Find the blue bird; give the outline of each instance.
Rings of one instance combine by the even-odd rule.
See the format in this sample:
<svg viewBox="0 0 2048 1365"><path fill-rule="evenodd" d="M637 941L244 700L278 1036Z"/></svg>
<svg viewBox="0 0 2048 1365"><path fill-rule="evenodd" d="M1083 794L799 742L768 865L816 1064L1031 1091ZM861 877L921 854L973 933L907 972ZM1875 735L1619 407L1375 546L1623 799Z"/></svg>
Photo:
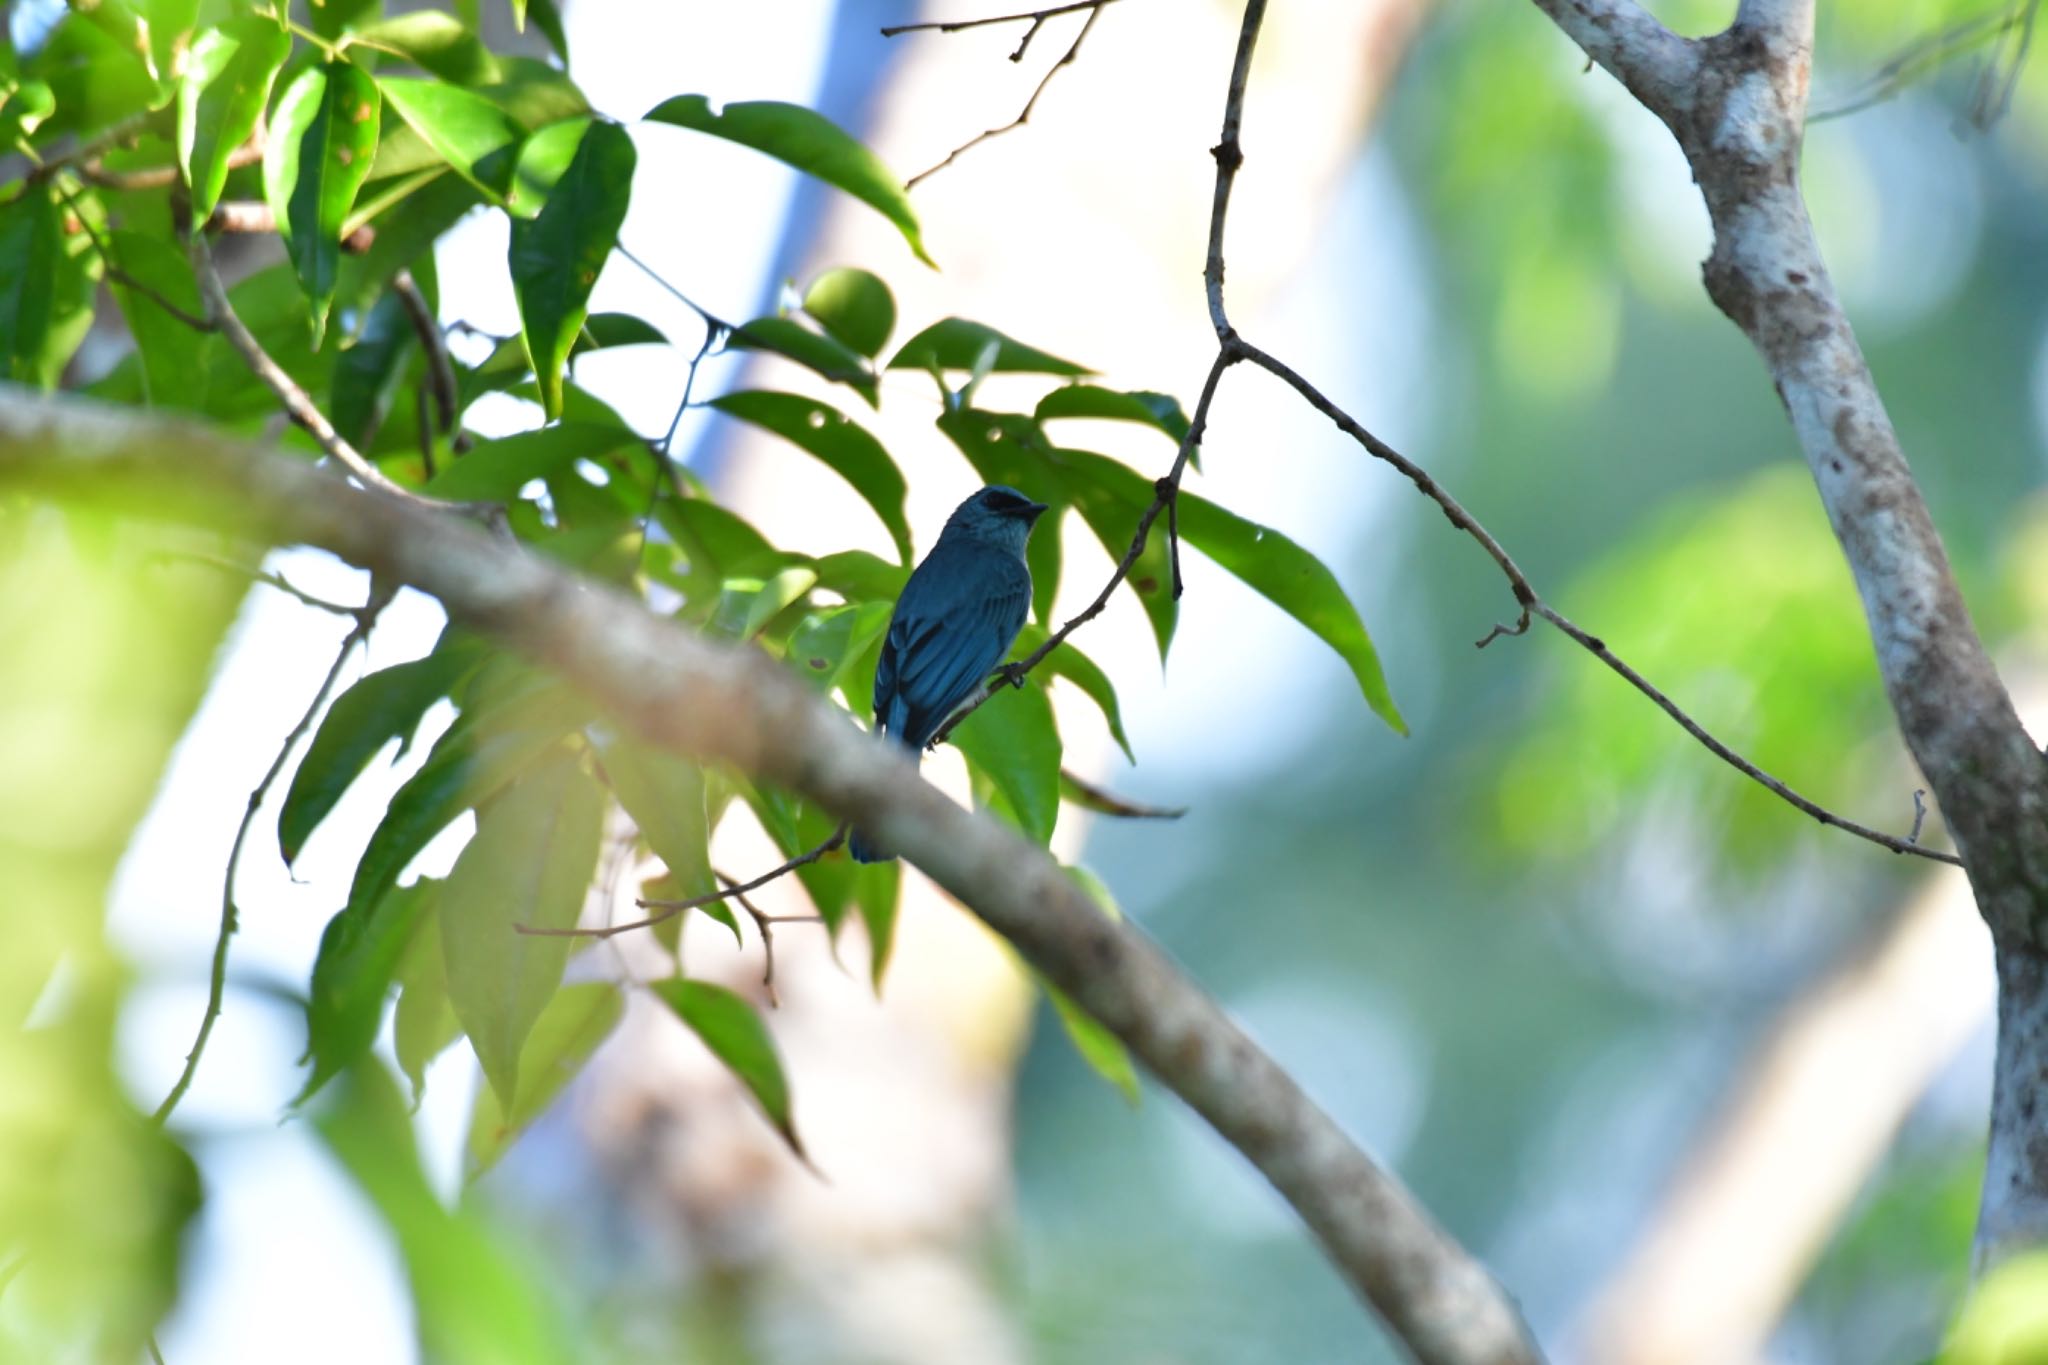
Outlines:
<svg viewBox="0 0 2048 1365"><path fill-rule="evenodd" d="M1033 588L1024 553L1032 527L1047 507L1006 486L990 485L973 494L952 513L931 551L914 569L896 603L880 655L874 683L875 729L919 755L950 716L1003 661L1027 617ZM893 858L855 831L848 845L853 859L864 863Z"/></svg>

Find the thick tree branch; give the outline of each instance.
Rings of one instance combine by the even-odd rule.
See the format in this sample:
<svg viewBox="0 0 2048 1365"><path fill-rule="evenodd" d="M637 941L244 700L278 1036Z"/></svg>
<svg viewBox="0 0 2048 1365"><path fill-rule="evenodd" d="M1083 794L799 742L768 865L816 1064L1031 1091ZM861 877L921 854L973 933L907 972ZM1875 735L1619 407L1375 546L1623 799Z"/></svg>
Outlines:
<svg viewBox="0 0 2048 1365"><path fill-rule="evenodd" d="M918 776L909 757L873 741L790 672L756 652L703 640L602 583L584 580L433 508L350 485L316 468L226 439L216 429L0 386L0 483L60 497L114 501L143 515L215 526L278 543L306 543L437 597L453 617L556 670L648 740L703 761L727 762L867 828L954 894L1117 1036L1159 1077L1246 1155L1303 1216L1352 1287L1383 1313L1417 1359L1432 1365L1514 1365L1539 1360L1514 1308L1485 1270L1444 1233L1400 1183L1366 1156L1281 1068L1132 926L1109 920L1047 854L995 820L966 812Z"/></svg>
<svg viewBox="0 0 2048 1365"><path fill-rule="evenodd" d="M2000 955L2001 1002L1990 1157L1976 1246L1980 1264L2048 1240L2048 1135L2035 1107L2048 1085L2048 767L2023 728L1963 602L1938 534L1821 256L1798 179L1811 63L1813 0L1744 0L1730 29L1687 46L1697 61L1688 69L1635 19L1618 29L1589 24L1587 12L1626 13L1593 0L1534 0L1668 124L1690 163L1714 226L1714 244L1703 271L1708 294L1755 345L1777 389L1859 590L1883 680L1901 731L1940 806Z"/></svg>

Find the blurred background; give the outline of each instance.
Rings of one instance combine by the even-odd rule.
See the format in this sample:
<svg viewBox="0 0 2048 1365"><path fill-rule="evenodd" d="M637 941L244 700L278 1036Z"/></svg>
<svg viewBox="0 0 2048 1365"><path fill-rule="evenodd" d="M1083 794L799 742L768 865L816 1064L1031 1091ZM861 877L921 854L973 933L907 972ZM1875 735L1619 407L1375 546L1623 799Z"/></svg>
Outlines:
<svg viewBox="0 0 2048 1365"><path fill-rule="evenodd" d="M1139 612L1122 601L1085 633L1119 687L1136 766L1065 710L1070 764L1134 799L1190 809L1175 823L1063 820L1056 846L1085 865L1507 1284L1560 1361L1917 1362L1933 1355L1964 1288L1990 1082L1990 955L1959 874L1821 829L1713 759L1590 657L1545 629L1472 647L1513 605L1490 563L1408 487L1259 374L1227 377L1194 487L1320 553L1360 604L1414 734L1400 740L1369 716L1338 659L1231 579L1191 556L1179 635L1163 671ZM1555 602L1761 767L1851 818L1901 833L1914 826L1916 776L1890 724L1854 592L1762 367L1698 287L1706 218L1670 138L1525 3L1497 0L1306 0L1273 6L1255 67L1228 247L1232 320L1454 489ZM691 1042L635 1012L552 1114L466 1192L460 1150L477 1079L465 1045L435 1063L413 1123L430 1183L492 1231L596 1361L1205 1363L1398 1359L1278 1198L1168 1095L1147 1084L1136 1106L1082 1064L1002 949L918 887L881 1002L860 968L779 935L778 1039L791 1059L799 1121L831 1184L798 1168ZM1212 348L1198 278L1235 5L1129 0L1050 21L1013 64L1020 27L880 37L883 25L995 13L991 6L807 0L744 7L565 0L573 73L598 109L628 121L675 92L806 102L856 131L906 176L1013 116L1087 23L1087 40L1020 127L971 150L915 190L938 273L914 264L892 232L764 159L661 128L636 127L641 167L622 241L717 314L748 317L827 266L857 263L887 276L909 327L956 313L1190 405ZM1824 249L1975 611L2025 712L2041 708L2048 527L2041 498L2048 378L2048 82L2019 60L2035 6L1869 0L1824 8L1805 170ZM289 1104L304 1027L293 999L381 804L426 744L350 797L289 876L264 847L246 861L228 1008L176 1128L197 1159L201 1205L161 1344L168 1363L415 1360L414 1301L392 1232ZM246 797L314 687L346 625L259 590L245 599L199 706L122 857L109 912L120 1081L150 1108L176 1073L202 1006L225 854ZM693 412L682 429L697 469L780 542L887 546L850 493L796 478L802 463ZM593 303L664 318L681 352L594 356L577 374L649 433L666 428L700 324L617 260ZM972 483L911 377L875 425L907 465L920 547ZM438 253L443 319L516 332L500 221L474 217ZM440 618L408 593L384 619L364 668L425 653ZM334 563L296 553L273 564L308 591L354 601L364 586ZM759 957L691 930L693 969L754 981ZM1071 537L1062 601L1084 603L1110 568ZM1730 5L1653 4L1686 33L1720 27ZM1124 434L1096 446L1162 470L1171 448ZM708 361L707 396L767 361ZM456 828L417 864L445 869L467 830ZM741 830L719 856L767 865ZM475 424L532 424L510 399ZM119 358L113 330L82 365Z"/></svg>

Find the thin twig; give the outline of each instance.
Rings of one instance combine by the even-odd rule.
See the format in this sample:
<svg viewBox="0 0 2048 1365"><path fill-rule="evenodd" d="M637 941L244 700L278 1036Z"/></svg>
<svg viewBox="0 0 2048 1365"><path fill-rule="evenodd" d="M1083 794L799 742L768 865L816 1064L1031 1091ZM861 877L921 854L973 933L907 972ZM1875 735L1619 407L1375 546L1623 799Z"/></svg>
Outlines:
<svg viewBox="0 0 2048 1365"><path fill-rule="evenodd" d="M881 37L893 37L913 31L933 31L948 34L976 28L1015 22L1030 22L1035 28L1049 18L1083 10L1099 10L1117 0L1078 0L1074 2L1032 11L957 21L926 21L880 28Z"/></svg>
<svg viewBox="0 0 2048 1365"><path fill-rule="evenodd" d="M1101 14L1103 6L1114 0L1096 0L1092 3L1069 5L1033 16L1015 15L1008 19L1031 18L1033 22L1009 60L1018 63L1048 16L1087 9L1089 14L1067 51L1049 67L1018 114L1007 123L986 130L953 149L942 161L910 177L904 184L905 192L913 190L918 184L951 165L961 156L980 144L1015 130L1028 122L1037 104L1056 75L1076 60L1084 43ZM937 27L948 32L974 24L950 25L914 25L908 27ZM883 29L885 36L906 30ZM1004 22L999 19L979 22Z"/></svg>
<svg viewBox="0 0 2048 1365"><path fill-rule="evenodd" d="M764 969L762 984L769 1007L779 1009L779 1001L774 982L773 929L774 920L762 912L742 891L738 880L713 868L714 877L727 885L729 898L735 902L753 919L763 943L764 953Z"/></svg>
<svg viewBox="0 0 2048 1365"><path fill-rule="evenodd" d="M690 297L669 281L621 242L614 245L614 250L646 275L661 288L694 312L709 326L728 333L736 329L731 324L697 303Z"/></svg>
<svg viewBox="0 0 2048 1365"><path fill-rule="evenodd" d="M751 880L725 890L683 900L640 899L635 902L641 908L654 909L658 912L641 920L593 928L579 927L557 928L515 924L515 930L522 935L552 937L579 937L606 939L629 931L656 926L686 911L750 892L798 868L815 862L844 843L850 828L843 822L828 839Z"/></svg>
<svg viewBox="0 0 2048 1365"><path fill-rule="evenodd" d="M157 111L144 111L122 120L76 146L69 152L42 162L28 172L25 178L30 185L46 180L60 171L72 167L82 167L95 162L109 149L132 140L148 129L158 116Z"/></svg>
<svg viewBox="0 0 2048 1365"><path fill-rule="evenodd" d="M332 457L365 485L408 501L448 509L456 506L421 496L392 481L341 437L303 388L273 360L233 310L226 289L200 230L189 233L189 250L209 319L217 326L260 380L274 393L288 414Z"/></svg>
<svg viewBox="0 0 2048 1365"><path fill-rule="evenodd" d="M354 612L356 620L337 652L313 698L287 736L260 781L251 792L231 846L223 879L220 923L213 952L206 1009L180 1075L151 1118L152 1125L162 1127L190 1087L212 1029L222 1010L226 981L226 967L230 942L237 928L238 910L235 898L235 883L243 850L259 809L296 747L322 711L350 655L368 638L381 612L394 595L395 585L379 585L374 577L366 604Z"/></svg>
<svg viewBox="0 0 2048 1365"><path fill-rule="evenodd" d="M1914 821L1906 842L1917 845L1920 837L1927 812L1925 800L1925 788L1915 790L1912 795L1914 810Z"/></svg>
<svg viewBox="0 0 2048 1365"><path fill-rule="evenodd" d="M323 599L302 590L274 571L240 562L228 557L195 550L165 550L158 553L158 558L184 560L243 577L285 593L305 605L331 614L359 618L363 609Z"/></svg>
<svg viewBox="0 0 2048 1365"><path fill-rule="evenodd" d="M106 281L119 285L153 302L170 316L187 326L204 334L218 330L208 319L193 314L174 303L152 286L136 278L121 268L108 241L102 237L84 209L60 178L49 182L71 209L73 217L91 242L102 265Z"/></svg>
<svg viewBox="0 0 2048 1365"><path fill-rule="evenodd" d="M1896 97L1914 83L1966 51L1990 42L2002 45L2007 34L2024 25L2031 26L2039 0L2020 0L1999 9L1969 17L1916 41L1901 50L1863 82L1859 89L1839 102L1808 114L1808 124L1850 116ZM1995 59L1987 68L1987 77L1999 67ZM1977 101L1981 105L1984 95L1981 89Z"/></svg>
<svg viewBox="0 0 2048 1365"><path fill-rule="evenodd" d="M457 383L445 338L432 309L409 269L401 269L391 279L390 287L399 299L427 357L430 386L423 386L423 392L431 394L440 431L444 434L452 433L456 422Z"/></svg>
<svg viewBox="0 0 2048 1365"><path fill-rule="evenodd" d="M223 200L218 203L207 220L206 227L209 232L243 235L270 235L280 232L274 208L265 201L241 200ZM338 245L343 252L354 255L366 253L375 242L376 228L365 223L342 236Z"/></svg>
<svg viewBox="0 0 2048 1365"><path fill-rule="evenodd" d="M107 170L97 157L78 163L76 174L98 187L119 191L138 191L167 188L180 183L181 173L176 163L117 172ZM264 129L260 121L250 139L230 152L226 165L231 171L260 162L264 154Z"/></svg>

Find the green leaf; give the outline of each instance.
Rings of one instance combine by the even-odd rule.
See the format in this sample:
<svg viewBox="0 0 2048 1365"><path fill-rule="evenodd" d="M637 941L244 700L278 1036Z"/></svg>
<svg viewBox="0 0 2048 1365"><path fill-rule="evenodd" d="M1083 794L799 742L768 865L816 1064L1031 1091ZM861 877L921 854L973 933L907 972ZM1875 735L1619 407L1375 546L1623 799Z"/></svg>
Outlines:
<svg viewBox="0 0 2048 1365"><path fill-rule="evenodd" d="M750 640L782 612L805 595L816 583L816 572L805 565L793 565L765 578L747 576L727 579L723 585L711 624L714 629L736 640Z"/></svg>
<svg viewBox="0 0 2048 1365"><path fill-rule="evenodd" d="M584 458L595 458L640 441L632 431L599 423L566 422L550 427L477 443L470 451L438 472L423 488L429 495L456 501L508 501L532 480L546 477Z"/></svg>
<svg viewBox="0 0 2048 1365"><path fill-rule="evenodd" d="M274 80L292 48L290 35L271 19L252 16L232 19L201 34L188 59L177 94L177 143L179 163L191 192L193 220L203 222L212 214L224 187L232 154L247 141L268 101Z"/></svg>
<svg viewBox="0 0 2048 1365"><path fill-rule="evenodd" d="M393 1233L409 1274L423 1359L496 1365L565 1365L584 1358L568 1326L553 1308L554 1296L538 1271L513 1256L502 1229L487 1225L471 1210L449 1211L429 1185L419 1165L416 1143L398 1089L381 1066L368 1062L350 1071L333 1104L322 1111L315 1122L322 1138Z"/></svg>
<svg viewBox="0 0 2048 1365"><path fill-rule="evenodd" d="M576 754L562 754L531 769L505 793L479 810L476 834L461 853L443 888L439 918L451 1002L474 1046L487 1079L507 1114L519 1112L520 1056L529 1033L559 986L572 939L518 933L518 926L565 929L574 925L596 866L604 801L602 790L582 770Z"/></svg>
<svg viewBox="0 0 2048 1365"><path fill-rule="evenodd" d="M1121 392L1086 384L1077 384L1056 388L1042 398L1035 408L1034 415L1041 423L1059 418L1079 418L1133 422L1153 427L1177 443L1186 437L1190 424L1177 399L1169 395L1146 391Z"/></svg>
<svg viewBox="0 0 2048 1365"><path fill-rule="evenodd" d="M834 338L811 330L789 317L758 317L734 330L726 340L730 348L761 350L779 354L811 370L830 381L845 384L857 391L873 407L878 406L878 380L860 355Z"/></svg>
<svg viewBox="0 0 2048 1365"><path fill-rule="evenodd" d="M399 1064L411 1083L415 1107L423 1097L426 1066L461 1035L461 1028L449 999L437 916L423 917L397 971L399 997L393 1020L393 1045Z"/></svg>
<svg viewBox="0 0 2048 1365"><path fill-rule="evenodd" d="M509 263L527 349L548 419L559 417L562 405L562 371L586 314L591 290L611 253L627 207L636 155L629 135L618 125L594 120L582 134L564 168L555 168L564 146L553 127L536 134L521 153L519 178L543 184L548 198L531 221L515 217L511 225Z"/></svg>
<svg viewBox="0 0 2048 1365"><path fill-rule="evenodd" d="M1118 1089L1133 1106L1139 1103L1141 1095L1137 1073L1123 1044L1098 1021L1084 1011L1060 989L1041 978L1040 982L1068 1037L1078 1053L1089 1066Z"/></svg>
<svg viewBox="0 0 2048 1365"><path fill-rule="evenodd" d="M808 1160L794 1127L789 1089L773 1039L751 1005L735 993L707 982L672 979L654 982L651 988L737 1077L761 1107L770 1122L799 1158Z"/></svg>
<svg viewBox="0 0 2048 1365"><path fill-rule="evenodd" d="M825 117L802 106L771 101L733 103L714 113L703 95L680 95L665 101L647 114L645 118L709 134L758 150L861 199L895 224L919 260L935 266L922 243L919 226L900 181L872 152Z"/></svg>
<svg viewBox="0 0 2048 1365"><path fill-rule="evenodd" d="M361 451L368 449L385 420L412 360L419 352L419 341L403 302L395 291L387 291L369 312L352 343L336 349L330 403L330 418L340 436Z"/></svg>
<svg viewBox="0 0 2048 1365"><path fill-rule="evenodd" d="M905 564L913 557L910 533L904 509L907 491L903 477L881 442L835 408L801 395L760 390L748 390L723 395L709 403L713 408L782 436L820 460L854 487L882 521Z"/></svg>
<svg viewBox="0 0 2048 1365"><path fill-rule="evenodd" d="M539 28L561 60L564 67L568 67L570 56L564 26L556 0L514 0L515 8L521 7L530 10L535 26Z"/></svg>
<svg viewBox="0 0 2048 1365"><path fill-rule="evenodd" d="M424 9L359 28L357 40L381 50L393 52L414 65L456 86L488 85L501 77L497 61L475 32L452 15Z"/></svg>
<svg viewBox="0 0 2048 1365"><path fill-rule="evenodd" d="M358 191L368 175L376 149L380 100L377 85L368 74L345 60L303 70L285 90L270 129L263 162L265 196L274 213L289 256L311 306L314 344L317 349L337 285L341 231Z"/></svg>
<svg viewBox="0 0 2048 1365"><path fill-rule="evenodd" d="M292 780L279 815L278 834L281 855L287 866L296 860L307 839L374 758L390 741L398 740L402 756L427 709L449 692L477 662L476 648L464 640L445 640L427 656L364 675L331 704Z"/></svg>
<svg viewBox="0 0 2048 1365"><path fill-rule="evenodd" d="M1179 494L1178 519L1182 538L1328 642L1352 670L1368 706L1399 734L1409 733L1388 688L1376 651L1356 610L1333 575L1321 561L1280 532L1243 519L1200 496L1184 491ZM1107 457L1083 451L1060 450L1057 457L1083 479L1120 497L1128 505L1150 503L1153 487L1134 471ZM1163 542L1162 526L1155 522L1152 539Z"/></svg>
<svg viewBox="0 0 2048 1365"><path fill-rule="evenodd" d="M209 389L206 350L218 344L213 338L196 338L192 330L154 299L116 280L108 284L119 305L135 343L135 359L141 381L139 400L149 406L204 412ZM119 229L108 235L109 250L122 273L194 316L204 312L187 254L152 233Z"/></svg>
<svg viewBox="0 0 2048 1365"><path fill-rule="evenodd" d="M625 1001L617 985L598 982L564 986L554 994L533 1024L520 1057L516 1101L508 1111L490 1087L478 1088L466 1146L469 1178L473 1179L491 1167L520 1135L568 1085L622 1017Z"/></svg>
<svg viewBox="0 0 2048 1365"><path fill-rule="evenodd" d="M803 310L819 322L827 334L870 359L876 357L894 329L897 314L893 298L885 283L872 273L857 268L843 267L826 271L813 281L802 299Z"/></svg>
<svg viewBox="0 0 2048 1365"><path fill-rule="evenodd" d="M424 179L415 179L404 195L389 202L368 218L363 216L370 203L360 203L345 228L350 230L364 222L374 222L376 232L368 250L361 256L344 259L336 305L344 309L367 309L396 274L430 253L435 242L482 201L473 186L459 177L438 170Z"/></svg>
<svg viewBox="0 0 2048 1365"><path fill-rule="evenodd" d="M747 804L784 857L790 858L821 845L837 831L837 819L810 803L771 787L746 791ZM842 855L823 858L796 868L796 875L829 930L835 936L853 899L858 865Z"/></svg>
<svg viewBox="0 0 2048 1365"><path fill-rule="evenodd" d="M980 368L991 347L995 354L987 369L992 372L1015 372L1084 377L1093 371L1019 342L986 325L954 317L932 324L907 342L888 363L887 369L975 371Z"/></svg>
<svg viewBox="0 0 2048 1365"><path fill-rule="evenodd" d="M1003 692L970 715L952 734L952 742L959 747L972 767L992 783L1025 835L1042 844L1049 842L1058 816L1061 743L1048 699L1041 688L1028 681L1024 687Z"/></svg>
<svg viewBox="0 0 2048 1365"><path fill-rule="evenodd" d="M337 38L347 31L375 18L382 10L382 0L309 0L308 8L314 32L325 38Z"/></svg>
<svg viewBox="0 0 2048 1365"><path fill-rule="evenodd" d="M892 605L901 592L909 574L907 569L864 551L843 551L821 557L811 562L819 577L819 584L851 601L882 601Z"/></svg>
<svg viewBox="0 0 2048 1365"><path fill-rule="evenodd" d="M893 945L898 918L901 886L901 861L893 860L860 866L854 878L854 898L869 939L871 956L870 975L873 987L879 995L885 973L893 955Z"/></svg>
<svg viewBox="0 0 2048 1365"><path fill-rule="evenodd" d="M72 212L43 187L28 187L0 207L0 358L5 362L4 379L54 389L91 323L92 298L104 266Z"/></svg>
<svg viewBox="0 0 2048 1365"><path fill-rule="evenodd" d="M1044 671L1071 682L1093 701L1101 711L1113 738L1131 762L1136 762L1121 719L1119 703L1113 685L1105 672L1090 658L1075 647L1069 639L1047 656L1040 666ZM1011 657L1021 659L1037 649L1050 635L1043 626L1028 624L1019 635Z"/></svg>
<svg viewBox="0 0 2048 1365"><path fill-rule="evenodd" d="M620 739L602 750L602 766L615 797L640 830L641 835L683 889L677 900L712 891L708 849L709 835L703 773L697 766L666 752L629 739Z"/></svg>
<svg viewBox="0 0 2048 1365"><path fill-rule="evenodd" d="M392 890L371 906L343 910L332 918L324 931L313 968L307 1007L308 1040L305 1059L312 1062L312 1071L292 1106L302 1105L331 1078L366 1055L376 1038L386 996L399 965L421 922L432 911L442 884L427 878L408 886Z"/></svg>
<svg viewBox="0 0 2048 1365"><path fill-rule="evenodd" d="M515 149L525 134L520 124L498 104L478 94L431 79L383 77L376 82L384 97L405 121L457 174L481 191L489 203L503 205L513 180Z"/></svg>
<svg viewBox="0 0 2048 1365"><path fill-rule="evenodd" d="M1051 506L1034 527L1027 542L1026 559L1032 583L1032 616L1043 627L1050 627L1062 570L1064 526L1066 507Z"/></svg>
<svg viewBox="0 0 2048 1365"><path fill-rule="evenodd" d="M470 720L466 715L438 741L422 768L400 787L358 861L347 903L353 908L370 904L387 892L402 871L436 835L464 811L493 795L566 732L562 727L550 725L500 727Z"/></svg>

